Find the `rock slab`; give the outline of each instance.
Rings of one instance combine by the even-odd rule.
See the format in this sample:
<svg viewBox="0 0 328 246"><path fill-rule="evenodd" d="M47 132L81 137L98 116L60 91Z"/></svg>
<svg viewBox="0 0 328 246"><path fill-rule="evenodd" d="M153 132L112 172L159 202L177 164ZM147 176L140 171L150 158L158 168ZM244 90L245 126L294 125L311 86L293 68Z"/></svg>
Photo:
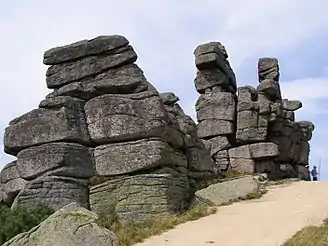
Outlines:
<svg viewBox="0 0 328 246"><path fill-rule="evenodd" d="M198 190L196 193L196 198L212 206L219 206L241 198L246 198L250 194L260 191L260 183L252 175L243 177L224 182L211 185L204 189Z"/></svg>
<svg viewBox="0 0 328 246"><path fill-rule="evenodd" d="M26 232L20 234L5 243L3 246L74 246L72 245L88 246L92 245L97 246L116 246L116 237L114 233L105 228L98 226L96 222L98 218L97 214L81 207L76 203L71 203L53 214L37 226Z"/></svg>

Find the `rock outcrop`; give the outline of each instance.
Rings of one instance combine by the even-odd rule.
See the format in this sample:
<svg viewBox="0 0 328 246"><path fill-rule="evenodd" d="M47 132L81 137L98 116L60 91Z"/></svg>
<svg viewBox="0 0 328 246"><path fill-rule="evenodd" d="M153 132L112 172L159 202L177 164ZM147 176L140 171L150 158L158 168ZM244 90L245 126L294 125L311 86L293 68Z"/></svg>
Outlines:
<svg viewBox="0 0 328 246"><path fill-rule="evenodd" d="M201 94L196 103L196 110L198 123L197 130L199 137L202 138L205 145L210 152L210 154L216 164L218 169L224 171L229 167L226 161L226 152L221 152L234 145L236 122L236 79L234 74L227 59L228 55L223 45L218 42L212 42L198 46L194 52L196 58L195 62L198 70L195 80L195 86L197 91Z"/></svg>
<svg viewBox="0 0 328 246"><path fill-rule="evenodd" d="M201 94L196 104L198 124L198 134L202 139L217 167L222 171L232 170L244 173L267 173L270 179L291 178L297 177L305 180L309 180L308 159L310 148L308 142L311 138L314 125L308 121L295 122L295 111L302 107L302 102L295 100L282 99L279 83L280 74L278 60L274 58L259 58L258 69L259 84L257 88L250 86L244 86L237 88L234 74L227 60L228 56L224 46L218 42L211 42L197 47L194 53L196 58L195 63L198 70L195 85L197 91ZM237 89L238 95L234 95Z"/></svg>
<svg viewBox="0 0 328 246"><path fill-rule="evenodd" d="M257 88L249 86L237 87L236 77L229 63L227 51L220 42L212 42L201 45L194 51L197 70L195 86L200 95L196 104L197 124L185 113L178 103L179 99L173 92L159 93L136 64L137 54L124 36L115 35L99 37L48 50L44 55L44 64L50 65L46 73L47 88L54 90L35 109L10 121L4 135L5 153L16 156L17 160L7 164L0 174L0 202L14 207L20 205L46 204L57 210L74 202L99 214L113 212L122 220L142 220L185 209L191 202L198 182L209 179L217 178L219 173L230 170L249 173L267 173L270 179L290 177L309 178L308 166L309 144L314 128L313 123L305 121L295 122L295 111L302 107L302 103L295 100L282 99L279 84L279 68L277 58L260 58L258 66L259 84Z"/></svg>
<svg viewBox="0 0 328 246"><path fill-rule="evenodd" d="M99 226L96 224L98 218L97 214L79 206L77 203L72 203L67 205L50 216L38 225L27 232L21 233L5 243L3 246L68 246L75 245L88 246L92 245L103 246L116 246L116 237L114 233L107 229Z"/></svg>
<svg viewBox="0 0 328 246"><path fill-rule="evenodd" d="M134 63L137 59L137 55L127 39L121 36L103 36L46 51L44 55L44 63L49 66L46 75L47 87L54 90L39 104L39 107L11 121L5 131L4 144L6 153L17 156L17 160L11 164L1 172L1 181L6 197L6 203L15 206L19 204L31 205L35 203L43 203L57 210L70 203L75 202L100 214L111 210L123 220L141 220L153 216L179 211L187 207L192 197L191 185L201 180L216 177L217 171L208 151L197 134L196 123L186 115L177 103L179 99L172 93L160 93L147 80L142 70Z"/></svg>

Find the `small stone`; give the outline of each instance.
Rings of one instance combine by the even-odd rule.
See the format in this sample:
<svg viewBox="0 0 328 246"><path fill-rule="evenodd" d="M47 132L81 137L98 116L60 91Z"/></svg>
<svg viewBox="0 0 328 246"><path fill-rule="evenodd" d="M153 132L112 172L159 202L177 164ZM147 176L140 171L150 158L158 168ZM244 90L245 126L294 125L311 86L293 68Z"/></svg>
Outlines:
<svg viewBox="0 0 328 246"><path fill-rule="evenodd" d="M169 105L173 105L179 101L179 98L172 92L163 92L165 93L160 93L160 95L159 95L161 100L162 100L164 104Z"/></svg>
<svg viewBox="0 0 328 246"><path fill-rule="evenodd" d="M282 100L282 105L283 109L290 111L295 111L301 108L302 108L302 103L300 101L296 100L291 100L286 99Z"/></svg>

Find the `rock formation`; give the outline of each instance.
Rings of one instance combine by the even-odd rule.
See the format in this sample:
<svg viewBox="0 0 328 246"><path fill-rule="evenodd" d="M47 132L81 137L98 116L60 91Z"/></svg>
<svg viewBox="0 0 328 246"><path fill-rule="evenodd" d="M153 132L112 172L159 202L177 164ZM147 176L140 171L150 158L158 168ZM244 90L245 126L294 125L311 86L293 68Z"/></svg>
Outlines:
<svg viewBox="0 0 328 246"><path fill-rule="evenodd" d="M0 202L13 206L39 203L48 205L57 210L74 202L99 214L113 212L122 220L144 220L152 217L182 210L188 206L194 196L194 189L201 180L217 178L219 172L230 170L251 173L268 173L269 178L297 177L308 180L308 165L309 144L314 126L309 122L295 122L294 111L302 106L301 102L282 99L279 86L279 67L276 59L264 58L259 61L259 85L256 89L250 86L237 87L235 75L227 59L228 55L224 46L217 41L201 45L195 50L197 73L195 84L196 90L201 94L196 103L198 125L178 105L179 98L172 92L159 93L145 77L143 72L135 63L137 54L124 36L112 35L99 37L48 50L44 55L44 64L49 65L46 75L47 87L54 90L35 109L11 121L5 131L4 140L5 152L18 157L0 172Z"/></svg>
<svg viewBox="0 0 328 246"><path fill-rule="evenodd" d="M178 99L173 93L160 94L146 79L142 70L134 63L137 59L137 55L127 39L120 35L99 37L48 50L44 55L44 64L49 65L46 75L47 87L54 90L40 103L39 107L11 121L5 131L4 144L6 153L17 156L17 161L8 164L1 174L1 185L4 189L6 203L15 205L20 204L30 205L36 203L46 204L57 210L71 202L75 202L98 213L105 213L112 209L123 220L141 220L153 216L181 210L187 207L192 196L191 185L203 179L216 177L217 172L207 150L198 136L196 124L186 115L177 103Z"/></svg>
<svg viewBox="0 0 328 246"><path fill-rule="evenodd" d="M257 88L250 86L244 86L237 88L238 96L235 96L236 88L236 81L232 70L227 60L228 56L224 46L218 42L210 42L197 47L194 53L196 57L195 63L198 70L195 85L197 91L201 94L196 104L198 124L198 134L203 140L218 168L222 171L232 170L244 173L267 173L271 179L275 179L291 177L296 177L309 180L308 159L310 149L308 142L311 138L314 125L308 121L295 122L295 111L302 107L302 102L282 98L279 83L279 69L278 60L274 58L259 58L258 68L259 84Z"/></svg>
<svg viewBox="0 0 328 246"><path fill-rule="evenodd" d="M210 155L217 164L219 169L225 171L228 167L228 158L225 150L229 148L235 144L236 112L236 79L227 59L228 56L224 46L217 42L212 42L198 46L194 52L196 58L195 62L198 70L195 80L195 86L197 91L201 94L196 103L196 110L198 123L197 128L199 137L203 139L205 145L210 152Z"/></svg>

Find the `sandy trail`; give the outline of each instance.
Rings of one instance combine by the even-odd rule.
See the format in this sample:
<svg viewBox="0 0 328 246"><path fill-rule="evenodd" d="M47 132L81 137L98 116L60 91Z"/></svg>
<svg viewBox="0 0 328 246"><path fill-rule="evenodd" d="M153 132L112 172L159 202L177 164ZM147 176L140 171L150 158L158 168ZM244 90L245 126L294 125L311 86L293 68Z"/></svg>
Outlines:
<svg viewBox="0 0 328 246"><path fill-rule="evenodd" d="M309 225L319 225L328 215L328 181L322 181L318 182L299 182L285 185L273 186L269 188L269 192L261 198L257 200L244 201L223 207L219 207L216 214L183 224L161 235L150 238L144 242L136 245L141 246L248 246L280 246L289 238L302 228Z"/></svg>

